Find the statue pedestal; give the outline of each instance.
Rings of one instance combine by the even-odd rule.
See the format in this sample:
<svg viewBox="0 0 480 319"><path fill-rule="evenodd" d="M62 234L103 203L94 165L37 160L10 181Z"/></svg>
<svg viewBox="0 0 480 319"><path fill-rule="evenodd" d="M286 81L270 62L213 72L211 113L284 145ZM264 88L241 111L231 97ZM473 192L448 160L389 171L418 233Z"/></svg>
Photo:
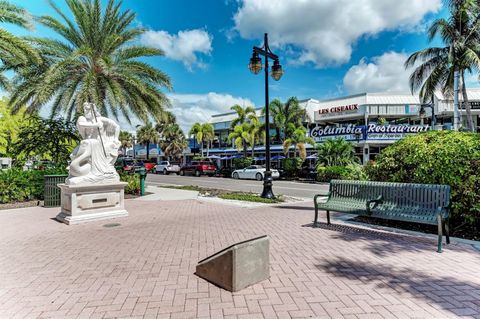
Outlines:
<svg viewBox="0 0 480 319"><path fill-rule="evenodd" d="M73 185L59 184L58 186L61 190L61 211L56 217L57 220L67 224L75 224L92 221L119 217L128 216L128 212L124 208L124 189L127 184L126 182L117 182L115 183L93 185Z"/></svg>

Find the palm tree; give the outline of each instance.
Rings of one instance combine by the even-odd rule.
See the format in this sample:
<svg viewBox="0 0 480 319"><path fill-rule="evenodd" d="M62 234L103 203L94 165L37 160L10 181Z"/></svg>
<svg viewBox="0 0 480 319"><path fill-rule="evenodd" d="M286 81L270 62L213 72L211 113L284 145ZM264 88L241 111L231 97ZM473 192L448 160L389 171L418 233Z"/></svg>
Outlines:
<svg viewBox="0 0 480 319"><path fill-rule="evenodd" d="M166 156L177 158L180 156L188 144L185 138L185 136L179 125L174 123L169 125L164 129L163 134L163 140L161 144L162 150Z"/></svg>
<svg viewBox="0 0 480 319"><path fill-rule="evenodd" d="M133 136L130 132L126 131L120 131L119 138L123 155L124 156L126 156L126 149L132 147L133 143Z"/></svg>
<svg viewBox="0 0 480 319"><path fill-rule="evenodd" d="M237 114L237 118L233 119L231 123L231 128L233 129L236 125L245 123L248 119L249 115L255 115L256 113L255 109L252 107L245 107L243 108L239 105L235 105L231 107L231 110L235 111Z"/></svg>
<svg viewBox="0 0 480 319"><path fill-rule="evenodd" d="M5 69L28 65L30 63L38 64L41 60L39 53L26 41L23 39L15 36L4 29L0 29L0 60L3 65L2 69ZM30 29L31 27L29 14L25 10L20 7L3 0L0 0L0 22L12 24L24 28ZM2 74L0 74L0 88L5 89L9 87L9 80Z"/></svg>
<svg viewBox="0 0 480 319"><path fill-rule="evenodd" d="M143 144L141 145L146 145L146 159L149 159L149 148L150 144L158 144L160 141L160 135L155 129L152 124L153 123L148 122L146 125L139 127L136 134L138 143Z"/></svg>
<svg viewBox="0 0 480 319"><path fill-rule="evenodd" d="M303 125L297 126L289 122L287 129L290 133L290 136L284 140L283 145L283 149L285 154L287 155L291 146L295 147L294 148L294 156L296 156L298 150L299 157L304 160L306 157L306 149L305 144L307 143L312 145L316 145L314 139L308 136L307 135L307 129Z"/></svg>
<svg viewBox="0 0 480 319"><path fill-rule="evenodd" d="M50 0L49 4L60 17L42 16L37 20L44 26L58 34L59 39L31 38L31 42L35 45L42 55L43 61L40 65L30 65L16 68L17 75L14 79L15 86L10 102L14 110L25 104L31 110L36 110L50 102L52 107L51 116L55 116L59 110L65 111L69 120L85 101L95 103L103 115L111 113L116 119L120 112L128 121L132 113L146 123L150 115L158 119L169 102L161 88L171 88L170 79L166 74L139 59L146 57L164 55L161 50L133 44L144 31L142 27L132 26L136 16L134 12L121 10L122 1L108 0L106 7L102 9L101 0L65 0L70 12L64 13Z"/></svg>
<svg viewBox="0 0 480 319"><path fill-rule="evenodd" d="M454 89L454 73L459 71L460 82L467 118L468 131L474 130L470 104L468 98L465 83L465 73L480 69L480 21L478 17L480 12L478 2L469 0L451 0L450 5L450 15L449 19L441 18L434 21L428 31L429 40L431 41L439 34L445 46L427 48L414 53L405 61L405 67L410 68L420 62L413 72L410 77L410 86L412 93L418 91L422 102L426 102L432 99L435 91L440 88L446 96L451 96Z"/></svg>
<svg viewBox="0 0 480 319"><path fill-rule="evenodd" d="M290 137L293 131L288 131L289 123L293 124L295 127L302 126L305 121L310 121L306 110L301 107L296 97L290 97L286 103L282 103L279 99L274 99L269 105L270 111L270 115L273 121L274 126L276 131L276 139L277 143L282 143L286 139ZM262 114L265 114L265 110L263 110ZM282 139L282 132L284 136Z"/></svg>
<svg viewBox="0 0 480 319"><path fill-rule="evenodd" d="M318 153L317 161L317 165L326 166L345 166L349 164L358 163L359 159L356 157L355 152L353 145L349 142L342 138L338 138L336 139L329 139L317 145L316 149Z"/></svg>
<svg viewBox="0 0 480 319"><path fill-rule="evenodd" d="M194 135L195 138L198 143L201 144L201 153L203 157L204 144L206 144L207 148L207 156L209 156L209 146L210 144L213 140L215 136L214 133L214 128L212 124L208 123L201 124L197 122L197 123L194 124L189 132L190 135Z"/></svg>
<svg viewBox="0 0 480 319"><path fill-rule="evenodd" d="M254 152L256 144L260 143L261 141L265 142L265 125L261 123L257 116L254 114L249 114L248 118L249 130L249 137L248 141L247 141L251 148L252 156L253 158L254 156Z"/></svg>
<svg viewBox="0 0 480 319"><path fill-rule="evenodd" d="M251 133L251 125L248 123L242 123L244 124L239 124L234 127L232 132L229 134L228 139L230 140L234 140L235 145L238 151L241 151L243 148L243 153L244 157L247 157L247 148L249 141L251 141L252 134ZM252 152L253 154L253 149Z"/></svg>
<svg viewBox="0 0 480 319"><path fill-rule="evenodd" d="M160 119L158 119L155 128L159 133L162 137L164 133L164 132L170 125L175 124L176 124L176 117L173 113L169 111L165 111L162 115Z"/></svg>

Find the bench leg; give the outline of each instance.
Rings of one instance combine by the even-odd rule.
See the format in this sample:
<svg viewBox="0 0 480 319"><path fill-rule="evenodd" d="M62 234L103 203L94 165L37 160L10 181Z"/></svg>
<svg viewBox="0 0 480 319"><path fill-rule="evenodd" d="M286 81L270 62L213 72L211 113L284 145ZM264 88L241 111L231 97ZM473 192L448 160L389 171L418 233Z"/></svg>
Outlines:
<svg viewBox="0 0 480 319"><path fill-rule="evenodd" d="M317 200L317 196L315 196L314 199L314 205L315 211L313 227L317 227L318 221L318 211Z"/></svg>
<svg viewBox="0 0 480 319"><path fill-rule="evenodd" d="M442 233L443 223L441 215L437 215L438 231L438 247L437 252L440 253L442 252Z"/></svg>
<svg viewBox="0 0 480 319"><path fill-rule="evenodd" d="M327 224L330 225L331 224L330 221L330 213L328 209L326 212L327 220Z"/></svg>
<svg viewBox="0 0 480 319"><path fill-rule="evenodd" d="M449 231L449 220L448 218L444 220L444 225L446 240L446 244L450 244Z"/></svg>

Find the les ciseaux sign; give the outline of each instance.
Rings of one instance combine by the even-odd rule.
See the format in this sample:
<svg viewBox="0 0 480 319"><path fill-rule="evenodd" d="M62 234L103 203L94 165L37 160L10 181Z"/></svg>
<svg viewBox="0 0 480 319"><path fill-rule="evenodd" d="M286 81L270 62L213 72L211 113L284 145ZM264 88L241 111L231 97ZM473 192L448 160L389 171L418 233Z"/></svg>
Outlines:
<svg viewBox="0 0 480 319"><path fill-rule="evenodd" d="M391 124L386 125L370 124L366 126L362 125L355 126L355 125L350 124L344 127L326 126L319 126L315 127L310 130L310 136L316 140L319 141L330 138L338 137L342 137L348 140L385 139L389 140L394 139L401 139L407 134L415 134L429 130L429 125L405 125L401 124L389 125Z"/></svg>
<svg viewBox="0 0 480 319"><path fill-rule="evenodd" d="M336 106L329 108L321 109L317 112L321 115L324 115L334 113L340 113L350 111L357 111L360 109L359 108L358 104L350 104L352 105Z"/></svg>

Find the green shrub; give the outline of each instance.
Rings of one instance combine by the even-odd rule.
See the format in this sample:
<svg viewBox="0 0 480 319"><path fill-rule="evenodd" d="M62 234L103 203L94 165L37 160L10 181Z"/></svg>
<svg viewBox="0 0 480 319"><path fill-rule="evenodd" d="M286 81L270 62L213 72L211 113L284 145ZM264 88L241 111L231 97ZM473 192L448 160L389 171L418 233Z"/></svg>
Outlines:
<svg viewBox="0 0 480 319"><path fill-rule="evenodd" d="M303 162L303 161L300 157L297 157L293 158L287 158L282 160L283 168L285 172L285 176L288 177L296 177L301 166Z"/></svg>
<svg viewBox="0 0 480 319"><path fill-rule="evenodd" d="M30 200L43 200L44 192L44 176L49 175L66 174L67 172L65 168L52 168L44 170L33 170L23 171L22 169L14 168L12 169L0 171L0 203L20 202Z"/></svg>
<svg viewBox="0 0 480 319"><path fill-rule="evenodd" d="M243 158L237 158L233 159L233 165L234 169L242 169L252 165L253 159L250 157L245 157Z"/></svg>
<svg viewBox="0 0 480 319"><path fill-rule="evenodd" d="M120 173L120 180L128 183L126 187L125 188L125 194L138 195L140 194L140 175L138 174L133 174L123 173L124 172Z"/></svg>
<svg viewBox="0 0 480 319"><path fill-rule="evenodd" d="M451 214L453 226L465 223L479 225L480 217L480 135L476 133L469 133L449 131L432 131L403 139L384 149L378 157L376 162L369 163L365 168L371 180L398 182L434 184L443 184L450 185L452 189L452 207Z"/></svg>
<svg viewBox="0 0 480 319"><path fill-rule="evenodd" d="M321 166L317 166L317 180L321 182L329 182L333 179L352 180L367 180L367 176L362 166L358 164L351 164L344 166L326 166L328 167Z"/></svg>

